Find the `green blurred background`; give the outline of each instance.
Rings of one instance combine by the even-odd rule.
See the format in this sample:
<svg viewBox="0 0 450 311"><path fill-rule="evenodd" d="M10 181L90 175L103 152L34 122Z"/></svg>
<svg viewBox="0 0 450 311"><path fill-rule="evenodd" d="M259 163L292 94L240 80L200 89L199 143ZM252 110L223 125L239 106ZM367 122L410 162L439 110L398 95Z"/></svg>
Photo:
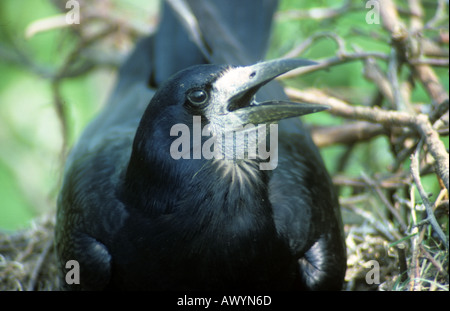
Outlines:
<svg viewBox="0 0 450 311"><path fill-rule="evenodd" d="M61 14L56 5L65 5L66 1L32 0L0 0L0 229L14 230L29 225L31 219L44 213L55 210L57 193L60 185L64 156L62 152L63 141L60 122L54 108L51 81L46 76L57 71L74 47L79 39L69 28L63 28L40 32L30 38L26 38L26 31L32 22ZM63 80L61 87L61 94L68 113L68 145L72 146L88 121L92 119L105 101L114 83L116 72L114 68L102 66L82 76ZM157 12L159 1L148 1L122 0L120 1L95 1L115 6L116 11L123 11L129 16L134 16L145 25ZM92 1L80 1L80 10L83 15L84 6L91 5ZM119 47L118 51L125 53L129 46ZM20 53L15 52L16 47L20 49Z"/></svg>
<svg viewBox="0 0 450 311"><path fill-rule="evenodd" d="M0 229L13 230L30 225L30 219L55 209L57 193L60 185L64 158L62 151L63 141L60 121L55 111L51 82L45 74L56 72L80 39L67 27L38 33L30 38L24 34L32 22L62 13L53 3L63 4L67 1L34 0L0 0ZM364 7L366 1L354 1L362 6L338 19L312 20L292 20L282 13L277 16L268 58L280 57L316 32L333 31L345 39L347 50L354 44L367 51L389 52L389 35L382 30L382 25L368 25L365 20L367 11ZM68 146L72 146L83 129L105 102L114 84L116 71L112 66L101 66L84 75L64 80L61 86L61 94L68 113ZM368 105L376 90L373 84L362 78L362 62L353 62L291 80L287 83L299 87L312 86L326 90L335 95L359 105ZM393 159L389 150L389 143L384 136L367 143L357 145L345 173L351 176L360 176L362 171L369 175L386 172ZM109 0L101 2L114 7L114 11L142 25L151 25L156 19L160 1ZM334 56L337 50L335 41L323 39L317 42L301 56L317 60ZM281 0L279 11L283 12L296 8L321 7L339 7L344 1L330 0L314 1ZM334 146L321 149L331 173L335 171L336 160L345 150L345 146ZM345 122L326 113L305 117L306 122L314 124L339 124ZM412 99L416 102L428 102L428 97L420 85L416 85ZM423 179L429 192L438 193L438 187L435 175ZM436 70L448 91L448 69ZM119 42L115 47L118 54L124 55L131 45ZM364 35L356 34L355 29L366 34L373 32L380 36L381 40L373 40ZM92 1L80 1L82 14L85 7L91 5ZM20 49L21 53L14 53L14 47ZM448 149L448 136L445 140Z"/></svg>

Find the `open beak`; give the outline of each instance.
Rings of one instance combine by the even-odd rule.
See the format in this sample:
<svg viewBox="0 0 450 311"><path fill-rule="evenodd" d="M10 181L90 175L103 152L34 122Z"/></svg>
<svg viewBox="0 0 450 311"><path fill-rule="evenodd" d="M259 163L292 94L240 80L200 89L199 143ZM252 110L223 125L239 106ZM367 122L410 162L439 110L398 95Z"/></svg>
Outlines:
<svg viewBox="0 0 450 311"><path fill-rule="evenodd" d="M244 68L248 74L248 79L236 87L228 102L227 110L238 118L240 125L271 123L287 118L300 116L325 110L330 108L328 106L313 104L274 100L259 103L255 101L254 96L261 87L275 78L282 74L299 67L313 65L318 63L308 60L300 59L279 59L268 61L245 67Z"/></svg>

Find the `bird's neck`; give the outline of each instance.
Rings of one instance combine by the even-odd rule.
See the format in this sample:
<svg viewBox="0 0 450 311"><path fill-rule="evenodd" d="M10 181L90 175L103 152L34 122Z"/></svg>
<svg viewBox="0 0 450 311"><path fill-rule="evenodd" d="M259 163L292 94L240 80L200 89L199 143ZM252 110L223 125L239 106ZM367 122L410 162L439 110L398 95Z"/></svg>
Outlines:
<svg viewBox="0 0 450 311"><path fill-rule="evenodd" d="M222 214L241 215L245 213L250 216L264 217L260 213L272 216L271 207L268 195L268 172L259 169L259 162L255 160L222 160L211 160L198 171L195 174L189 183L192 193L198 192L193 196L198 198L198 203L207 209L213 209ZM201 196L197 194L200 190Z"/></svg>
<svg viewBox="0 0 450 311"><path fill-rule="evenodd" d="M170 239L175 238L173 242L181 253L185 252L191 255L212 252L215 262L220 262L225 258L238 257L251 262L257 262L265 272L267 263L258 263L265 258L272 258L274 253L288 263L288 249L283 238L278 235L274 220L272 207L269 197L268 185L270 171L259 170L259 162L252 160L235 162L223 160L186 160L180 167L155 163L145 169L141 166L130 166L127 176L136 180L127 182L125 205L138 209L143 217L162 221L164 234Z"/></svg>
<svg viewBox="0 0 450 311"><path fill-rule="evenodd" d="M240 217L244 214L249 217L259 217L266 216L271 219L272 210L268 195L268 183L270 171L260 170L258 160L206 160L182 159L176 160L165 158L146 158L137 152L133 152L126 174L122 193L123 201L134 208L140 210L149 217L156 217L163 214L175 213L190 214L193 218L197 215L207 215L218 218L225 216L236 215Z"/></svg>

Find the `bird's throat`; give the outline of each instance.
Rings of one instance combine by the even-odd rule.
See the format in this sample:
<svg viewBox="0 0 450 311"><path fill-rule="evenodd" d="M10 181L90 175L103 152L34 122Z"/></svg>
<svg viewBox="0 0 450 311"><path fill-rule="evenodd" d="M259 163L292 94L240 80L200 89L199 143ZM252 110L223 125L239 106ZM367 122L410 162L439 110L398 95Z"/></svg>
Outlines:
<svg viewBox="0 0 450 311"><path fill-rule="evenodd" d="M147 159L134 152L124 178L122 196L124 203L135 209L140 209L147 217L157 217L164 214L180 213L184 215L210 215L206 218L202 217L199 221L218 218L224 216L229 218L234 215L241 217L241 212L250 215L258 215L263 212L272 217L271 205L268 196L268 183L271 170L260 170L260 161L256 159L213 159L209 160L199 159L181 159L158 163L157 158Z"/></svg>

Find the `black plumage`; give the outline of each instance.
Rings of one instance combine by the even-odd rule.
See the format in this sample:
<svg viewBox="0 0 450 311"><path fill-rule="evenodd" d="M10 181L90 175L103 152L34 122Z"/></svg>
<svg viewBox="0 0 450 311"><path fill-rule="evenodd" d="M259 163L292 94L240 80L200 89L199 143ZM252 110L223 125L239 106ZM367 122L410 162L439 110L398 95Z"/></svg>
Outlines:
<svg viewBox="0 0 450 311"><path fill-rule="evenodd" d="M269 83L257 94L258 102L253 101L256 91L276 76L294 68L313 63L302 60L281 60L246 66L262 58L277 1L210 1L192 0L186 2L198 19L207 53L191 41L171 8L166 5L160 27L156 35L140 42L120 70L118 83L106 108L88 127L69 157L58 204L56 243L63 284L66 289L173 289L177 290L210 289L340 289L345 272L346 260L341 217L336 195L319 153L299 119L291 117L321 110L325 107L285 102L286 97L276 83ZM193 116L201 116L202 126L209 125L215 135L220 135L225 127L278 121L278 162L274 170L260 170L261 159L239 159L173 158L170 149L176 137L170 134L174 124L183 124L193 130ZM80 284L69 285L64 283L65 262L76 259L80 265ZM247 150L243 144L236 142L232 154L240 148ZM214 31L231 37L215 38ZM241 7L237 15L234 9L235 5ZM202 144L210 138L202 136ZM189 152L198 147L191 144Z"/></svg>

